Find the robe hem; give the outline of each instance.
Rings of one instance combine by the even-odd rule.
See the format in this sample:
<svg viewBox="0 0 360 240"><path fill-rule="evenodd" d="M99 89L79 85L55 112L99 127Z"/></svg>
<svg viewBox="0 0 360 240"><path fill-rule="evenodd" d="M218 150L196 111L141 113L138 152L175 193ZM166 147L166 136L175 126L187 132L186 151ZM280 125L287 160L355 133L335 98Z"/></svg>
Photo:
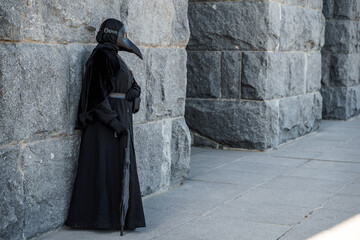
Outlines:
<svg viewBox="0 0 360 240"><path fill-rule="evenodd" d="M108 224L90 223L73 223L65 222L64 225L68 227L79 229L94 229L113 230L120 230L120 226L119 224L115 226L113 225ZM126 230L134 230L135 228L146 227L146 225L137 225L136 227L132 226L130 227L125 225L124 228Z"/></svg>

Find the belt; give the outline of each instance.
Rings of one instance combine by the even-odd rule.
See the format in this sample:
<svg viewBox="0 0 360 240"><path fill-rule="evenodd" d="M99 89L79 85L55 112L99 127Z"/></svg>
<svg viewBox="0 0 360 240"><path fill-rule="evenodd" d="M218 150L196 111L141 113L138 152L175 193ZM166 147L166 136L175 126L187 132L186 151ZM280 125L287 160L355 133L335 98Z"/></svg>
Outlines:
<svg viewBox="0 0 360 240"><path fill-rule="evenodd" d="M113 92L109 94L109 97L114 98L116 98L125 99L125 95L127 94L123 93L121 93Z"/></svg>

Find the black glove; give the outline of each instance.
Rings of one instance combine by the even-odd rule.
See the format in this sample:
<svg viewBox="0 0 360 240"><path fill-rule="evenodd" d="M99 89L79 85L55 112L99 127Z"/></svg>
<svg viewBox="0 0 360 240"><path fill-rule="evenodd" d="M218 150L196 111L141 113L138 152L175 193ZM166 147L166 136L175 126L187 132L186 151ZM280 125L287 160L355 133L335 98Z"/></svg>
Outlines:
<svg viewBox="0 0 360 240"><path fill-rule="evenodd" d="M116 118L112 119L109 123L109 126L114 129L115 133L115 137L119 136L123 134L127 135L127 128Z"/></svg>
<svg viewBox="0 0 360 240"><path fill-rule="evenodd" d="M126 96L126 100L132 102L135 98L139 96L139 92L138 90L134 88L131 88L127 91Z"/></svg>

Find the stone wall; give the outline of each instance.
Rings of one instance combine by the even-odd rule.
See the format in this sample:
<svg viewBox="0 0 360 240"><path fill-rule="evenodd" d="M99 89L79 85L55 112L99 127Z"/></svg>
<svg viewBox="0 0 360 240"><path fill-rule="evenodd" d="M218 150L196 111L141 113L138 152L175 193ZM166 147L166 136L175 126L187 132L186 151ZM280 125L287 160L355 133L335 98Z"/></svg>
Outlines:
<svg viewBox="0 0 360 240"><path fill-rule="evenodd" d="M321 84L321 57L320 50L324 43L325 22L323 17L321 0L303 1L284 0L270 1L235 0L231 1L221 0L213 1L189 0L189 17L191 36L187 47L188 55L188 76L186 110L185 118L192 132L194 145L218 148L227 147L234 148L263 149L275 147L279 144L313 131L318 128L321 120L322 98L319 91Z"/></svg>
<svg viewBox="0 0 360 240"><path fill-rule="evenodd" d="M324 7L323 12L326 19L325 44L322 50L322 59L323 63L322 76L322 91L324 108L323 109L323 118L332 119L338 119L345 120L349 118L360 114L360 0L324 0Z"/></svg>
<svg viewBox="0 0 360 240"><path fill-rule="evenodd" d="M190 157L190 134L184 119L186 83L186 66L187 54L185 48L189 38L186 0L53 0L42 1L38 0L16 1L2 0L0 6L0 199L0 239L27 239L39 234L61 226L66 218L76 168L80 136L80 132L73 129L77 110L83 66L95 45L95 30L103 20L110 17L119 18L127 25L129 36L141 48L145 60L141 61L134 55L121 53L132 69L139 84L143 88L141 111L134 115L135 123L136 151L141 189L143 196L181 182L188 173Z"/></svg>

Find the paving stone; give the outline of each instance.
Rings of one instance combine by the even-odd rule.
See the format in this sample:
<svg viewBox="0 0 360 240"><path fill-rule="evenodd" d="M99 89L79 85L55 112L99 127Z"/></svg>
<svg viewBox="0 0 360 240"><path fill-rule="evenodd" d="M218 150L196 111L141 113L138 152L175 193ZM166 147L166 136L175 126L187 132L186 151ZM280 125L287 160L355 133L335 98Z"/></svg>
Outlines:
<svg viewBox="0 0 360 240"><path fill-rule="evenodd" d="M354 215L354 213L350 214L342 211L338 211L325 209L318 209L313 213L302 221L300 225L297 226L287 233L285 235L282 239L287 240L301 240L309 238L323 231L331 228L344 221L348 219Z"/></svg>
<svg viewBox="0 0 360 240"><path fill-rule="evenodd" d="M242 239L246 240L268 239L276 239L289 229L291 227L261 223L240 221L238 217L220 216L214 212L205 216L178 227L166 235L163 235L155 239L167 239L172 240L179 239L197 239L201 240L220 239ZM211 229L209 232L209 226Z"/></svg>

